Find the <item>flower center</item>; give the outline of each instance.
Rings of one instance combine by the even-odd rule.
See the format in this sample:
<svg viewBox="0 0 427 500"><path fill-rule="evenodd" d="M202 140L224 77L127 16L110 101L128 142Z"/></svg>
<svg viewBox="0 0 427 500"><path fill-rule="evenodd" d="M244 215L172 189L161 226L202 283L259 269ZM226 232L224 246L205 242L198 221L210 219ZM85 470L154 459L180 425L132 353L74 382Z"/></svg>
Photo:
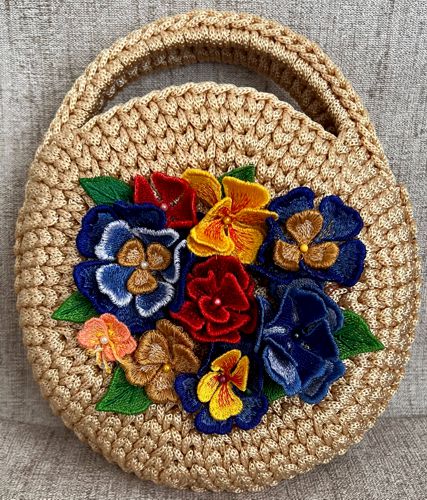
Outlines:
<svg viewBox="0 0 427 500"><path fill-rule="evenodd" d="M108 344L109 340L110 339L106 336L102 336L101 338L100 336L99 342L103 345L104 345Z"/></svg>
<svg viewBox="0 0 427 500"><path fill-rule="evenodd" d="M141 269L148 269L149 265L147 261L141 261L140 266Z"/></svg>
<svg viewBox="0 0 427 500"><path fill-rule="evenodd" d="M164 211L167 211L168 207L168 205L167 204L163 202L163 203L160 204L160 208Z"/></svg>
<svg viewBox="0 0 427 500"><path fill-rule="evenodd" d="M308 246L308 245L304 243L305 244L301 244L299 248L302 253L304 253L308 252L309 247Z"/></svg>
<svg viewBox="0 0 427 500"><path fill-rule="evenodd" d="M222 221L226 226L231 224L232 222L232 218L228 215L224 217L223 217Z"/></svg>
<svg viewBox="0 0 427 500"><path fill-rule="evenodd" d="M222 300L219 298L215 298L214 303L217 306L221 306L222 304Z"/></svg>
<svg viewBox="0 0 427 500"><path fill-rule="evenodd" d="M227 381L227 377L223 374L222 374L218 377L218 381L221 385L226 383Z"/></svg>
<svg viewBox="0 0 427 500"><path fill-rule="evenodd" d="M171 368L171 365L167 363L165 363L162 368L165 373L166 373L170 372Z"/></svg>

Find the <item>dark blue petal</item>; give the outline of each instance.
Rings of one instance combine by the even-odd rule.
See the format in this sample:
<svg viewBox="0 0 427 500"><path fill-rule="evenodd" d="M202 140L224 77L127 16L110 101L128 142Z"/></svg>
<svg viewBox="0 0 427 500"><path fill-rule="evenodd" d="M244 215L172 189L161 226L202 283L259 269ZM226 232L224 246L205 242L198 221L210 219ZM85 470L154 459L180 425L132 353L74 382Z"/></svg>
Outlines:
<svg viewBox="0 0 427 500"><path fill-rule="evenodd" d="M98 259L112 261L116 260L117 255L119 251L125 243L134 237L128 224L122 220L116 220L107 225L104 230L101 238L95 249L95 254Z"/></svg>
<svg viewBox="0 0 427 500"><path fill-rule="evenodd" d="M298 373L302 387L306 386L308 382L317 377L322 376L325 370L325 360L309 350L303 347L298 343L294 341L291 353L293 359L297 366Z"/></svg>
<svg viewBox="0 0 427 500"><path fill-rule="evenodd" d="M168 283L162 282L158 282L157 288L152 292L135 296L135 304L138 312L143 318L148 317L157 312L170 303L174 295L174 287Z"/></svg>
<svg viewBox="0 0 427 500"><path fill-rule="evenodd" d="M303 328L313 323L326 317L327 315L327 310L322 296L317 291L317 293L304 289L293 288L290 296L292 303L293 324L297 325Z"/></svg>
<svg viewBox="0 0 427 500"><path fill-rule="evenodd" d="M209 412L208 407L204 407L197 415L195 418L194 423L195 426L198 431L207 434L227 434L231 432L232 428L232 418L222 421L218 421L212 418Z"/></svg>
<svg viewBox="0 0 427 500"><path fill-rule="evenodd" d="M353 238L359 234L363 226L363 221L359 213L352 208L344 204L342 200L336 196L328 196L323 198L319 206L319 210L324 218L323 226L321 231L315 240L316 242L323 241L344 241Z"/></svg>
<svg viewBox="0 0 427 500"><path fill-rule="evenodd" d="M177 282L180 276L181 270L182 259L184 251L188 251L186 247L186 242L187 241L183 240L176 246L173 252L173 256L172 261L168 268L161 273L165 281L172 284Z"/></svg>
<svg viewBox="0 0 427 500"><path fill-rule="evenodd" d="M255 343L254 351L257 352L259 351L264 335L264 333L268 323L271 321L274 313L273 308L271 301L261 296L257 296L257 301L259 306L259 310L258 327L256 345Z"/></svg>
<svg viewBox="0 0 427 500"><path fill-rule="evenodd" d="M199 379L195 375L189 374L181 374L176 377L175 382L175 390L179 397L181 401L183 407L188 413L192 413L200 409L202 405L197 397L197 387Z"/></svg>
<svg viewBox="0 0 427 500"><path fill-rule="evenodd" d="M306 210L312 209L314 205L314 192L310 189L306 187L298 187L288 192L286 195L275 198L269 205L269 210L278 213L280 221L283 222L296 213Z"/></svg>
<svg viewBox="0 0 427 500"><path fill-rule="evenodd" d="M331 333L328 321L325 319L316 323L310 329L307 335L304 335L303 340L310 347L310 351L322 358L337 358L339 354L338 348L335 339Z"/></svg>
<svg viewBox="0 0 427 500"><path fill-rule="evenodd" d="M156 322L165 316L159 312L147 318L142 318L139 314L135 306L135 300L133 300L128 306L119 308L115 307L111 312L117 317L117 319L127 325L127 326L133 334L140 334L150 330L154 329Z"/></svg>
<svg viewBox="0 0 427 500"><path fill-rule="evenodd" d="M326 361L326 368L324 374L320 377L314 379L303 389L299 396L304 402L311 404L316 404L325 398L330 388L331 384L343 376L345 372L345 365L339 359L330 361Z"/></svg>
<svg viewBox="0 0 427 500"><path fill-rule="evenodd" d="M278 240L288 241L288 239L285 235L280 224L271 217L266 219L266 227L267 229L266 236L258 252L257 256L257 260L259 264L264 264L272 261L273 257L274 244Z"/></svg>
<svg viewBox="0 0 427 500"><path fill-rule="evenodd" d="M313 278L325 281L330 281L335 282L343 286L350 287L355 285L359 280L364 268L364 260L366 256L366 246L359 240L351 240L340 245L340 250L339 255L336 261L329 269L324 270L309 268L304 262L302 265L307 273L309 273Z"/></svg>
<svg viewBox="0 0 427 500"><path fill-rule="evenodd" d="M269 288L274 293L275 288L279 285L289 283L301 275L300 272L296 272L286 271L277 266L273 264L266 264L264 265L252 265L248 266L250 270L261 277L266 279Z"/></svg>
<svg viewBox="0 0 427 500"><path fill-rule="evenodd" d="M148 245L152 243L159 243L164 246L169 247L175 243L179 238L179 233L172 229L151 230L151 229L140 227L142 228L134 228L132 232L137 238L141 240L144 245Z"/></svg>
<svg viewBox="0 0 427 500"><path fill-rule="evenodd" d="M179 279L175 285L175 294L173 299L169 307L170 311L177 312L181 308L185 298L185 290L186 286L187 276L195 261L195 257L193 253L188 250L187 248L183 248L181 252L180 273Z"/></svg>
<svg viewBox="0 0 427 500"><path fill-rule="evenodd" d="M112 221L117 220L117 216L112 206L106 205L98 205L89 210L82 219L81 228L76 239L76 246L81 255L91 258L95 258L95 247L100 240L106 226Z"/></svg>
<svg viewBox="0 0 427 500"><path fill-rule="evenodd" d="M166 216L164 211L152 204L147 203L141 204L136 204L120 201L113 205L114 209L117 214L117 218L124 220L129 224L131 228L135 228L142 227L154 230L159 230L164 228L166 224Z"/></svg>
<svg viewBox="0 0 427 500"><path fill-rule="evenodd" d="M301 388L301 382L295 361L286 351L283 347L270 339L268 339L268 343L265 347L262 353L262 357L265 369L270 378L283 387L287 395L292 396L298 393Z"/></svg>
<svg viewBox="0 0 427 500"><path fill-rule="evenodd" d="M90 300L95 309L100 313L111 312L116 308L109 298L100 291L96 277L97 270L102 267L109 264L109 262L101 261L86 261L75 265L73 273L74 279L78 289L88 300Z"/></svg>
<svg viewBox="0 0 427 500"><path fill-rule="evenodd" d="M265 395L261 394L256 396L241 396L243 404L243 409L241 413L234 418L235 424L240 428L244 430L249 430L255 427L260 423L263 416L268 410L268 401Z"/></svg>
<svg viewBox="0 0 427 500"><path fill-rule="evenodd" d="M129 278L134 271L134 268L130 267L125 267L118 264L107 264L99 267L96 272L96 282L97 280L99 290L104 294L108 296L112 303L118 307L123 307L129 305L133 298L133 296L127 289L126 285Z"/></svg>

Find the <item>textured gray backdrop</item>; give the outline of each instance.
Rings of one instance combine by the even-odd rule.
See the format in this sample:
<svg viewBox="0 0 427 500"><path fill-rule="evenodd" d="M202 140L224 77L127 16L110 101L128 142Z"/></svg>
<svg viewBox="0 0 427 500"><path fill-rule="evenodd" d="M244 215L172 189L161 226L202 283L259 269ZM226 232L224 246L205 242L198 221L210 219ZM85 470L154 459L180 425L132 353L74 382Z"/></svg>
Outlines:
<svg viewBox="0 0 427 500"><path fill-rule="evenodd" d="M152 20L196 8L212 8L220 10L245 10L280 21L317 42L341 67L361 96L372 117L394 172L399 181L407 185L413 202L422 258L425 263L427 232L427 109L426 82L427 52L427 6L423 0L290 0L286 2L274 0L222 0L214 1L178 0L149 1L45 0L4 0L0 5L0 164L1 172L0 195L0 319L0 424L3 438L0 442L0 499L125 498L190 498L194 495L151 486L125 474L88 450L52 415L46 402L42 400L26 361L15 310L13 287L13 260L14 224L23 196L27 168L42 137L65 93L95 55L118 38ZM363 442L330 464L251 498L330 499L370 498L375 499L423 499L427 490L427 391L426 290L424 286L421 319L406 376L388 409ZM266 79L241 68L205 64L157 73L133 84L116 97L114 104L168 85L207 80L253 87L288 99L276 86Z"/></svg>

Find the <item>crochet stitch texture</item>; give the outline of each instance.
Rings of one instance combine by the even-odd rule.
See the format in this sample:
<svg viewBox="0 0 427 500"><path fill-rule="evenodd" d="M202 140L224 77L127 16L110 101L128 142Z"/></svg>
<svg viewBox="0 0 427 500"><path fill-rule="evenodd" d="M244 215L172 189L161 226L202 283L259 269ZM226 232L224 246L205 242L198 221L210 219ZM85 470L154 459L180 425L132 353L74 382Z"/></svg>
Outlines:
<svg viewBox="0 0 427 500"><path fill-rule="evenodd" d="M85 72L66 97L50 127L30 169L25 202L18 219L16 241L16 286L21 325L34 375L53 410L84 441L125 470L169 486L199 490L254 491L300 473L343 453L371 427L397 388L408 359L419 307L419 263L414 223L406 190L397 185L363 104L341 72L316 45L279 24L246 14L197 11L158 21L135 32L103 52ZM95 406L111 380L77 345L76 326L56 322L50 315L72 291L71 269L80 261L74 242L82 218L88 207L88 200L78 183L78 178L111 175L128 182L138 174L146 176L155 171L179 176L186 168L203 168L218 176L235 165L241 165L255 163L257 180L275 196L301 185L308 185L320 198L335 193L361 213L365 224L360 236L368 250L363 278L351 291L331 285L330 295L342 306L362 314L386 350L345 361L346 375L332 387L330 395L319 406L306 405L297 398L282 398L274 402L259 425L250 431L235 428L230 435L200 435L193 425L193 417L172 404L152 405L144 414L133 416L95 411ZM204 60L241 64L266 74L290 92L302 106L303 114L271 95L215 83L191 84L157 91L95 116L104 101L141 72Z"/></svg>

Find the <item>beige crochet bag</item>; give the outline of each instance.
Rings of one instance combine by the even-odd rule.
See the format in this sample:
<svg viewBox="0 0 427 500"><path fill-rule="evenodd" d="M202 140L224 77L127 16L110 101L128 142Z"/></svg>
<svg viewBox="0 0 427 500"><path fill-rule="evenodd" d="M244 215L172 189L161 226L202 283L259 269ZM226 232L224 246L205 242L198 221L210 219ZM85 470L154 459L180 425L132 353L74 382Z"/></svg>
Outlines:
<svg viewBox="0 0 427 500"><path fill-rule="evenodd" d="M50 126L30 168L24 205L19 215L16 237L16 287L21 325L33 373L52 409L77 436L124 470L165 485L196 490L255 491L308 470L343 453L371 428L394 394L403 375L418 315L420 274L414 222L406 190L396 183L367 113L349 82L317 45L279 24L249 14L208 11L196 11L156 21L126 36L98 55L66 96ZM259 425L248 432L235 427L229 435L209 435L196 432L192 417L175 404L154 404L144 413L134 416L96 411L95 406L106 390L111 376L99 370L76 341L76 324L52 320L52 313L73 290L72 267L81 260L75 248L75 238L89 203L78 178L108 175L128 182L137 175L160 171L176 176L189 167L207 169L218 176L237 165L255 164L257 179L274 195L303 184L320 195L335 193L361 213L365 225L360 236L368 249L362 280L351 289L331 287L330 293L341 306L362 314L386 349L347 360L345 376L331 388L329 395L318 405L305 404L298 398L284 397L273 402ZM153 70L209 60L242 65L270 77L296 99L303 112L269 94L246 88L214 83L192 83L156 91L100 113L105 102L130 81Z"/></svg>

